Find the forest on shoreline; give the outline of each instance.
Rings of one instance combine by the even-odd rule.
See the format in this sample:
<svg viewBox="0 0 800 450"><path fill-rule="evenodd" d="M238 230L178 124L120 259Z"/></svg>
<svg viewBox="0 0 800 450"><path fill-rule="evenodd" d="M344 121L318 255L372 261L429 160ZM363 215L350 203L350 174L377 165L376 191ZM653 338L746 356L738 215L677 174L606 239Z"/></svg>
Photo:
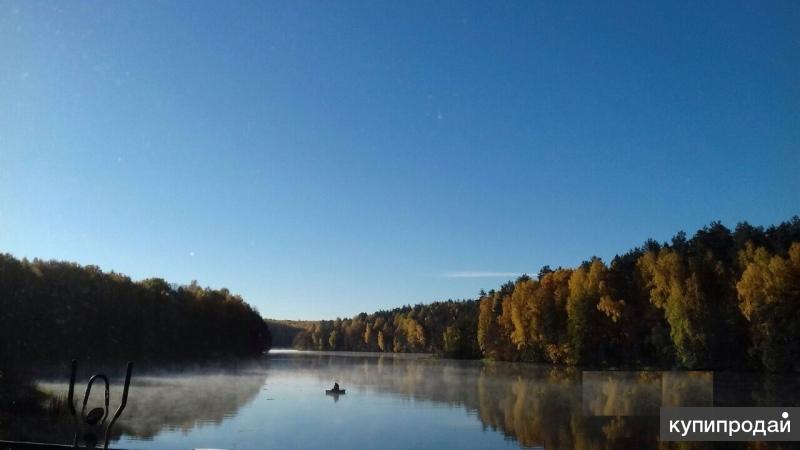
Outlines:
<svg viewBox="0 0 800 450"><path fill-rule="evenodd" d="M651 240L606 262L594 257L573 268L542 267L535 276L524 275L474 299L433 302L326 321L267 321L240 297L224 289L201 288L196 282L181 287L157 278L138 281L117 273L66 262L19 259L0 253L0 367L36 362L65 363L74 358L97 361L133 360L138 361L193 360L260 355L273 346L315 350L432 353L454 358L476 358L596 367L645 367L703 369L749 369L779 372L797 370L800 346L800 217L765 229L740 222L733 231L715 221L689 237L681 231L667 244Z"/></svg>
<svg viewBox="0 0 800 450"><path fill-rule="evenodd" d="M472 300L436 302L359 315L352 318L310 322L270 321L270 326L276 335L275 346L302 349L389 352L429 352L449 357L531 362L596 367L650 367L696 369L743 369L776 372L797 370L800 353L800 217L766 229L741 222L732 230L715 221L689 237L681 231L668 242L646 241L643 245L613 258L608 264L595 256L574 268L542 268L535 277L524 275Z"/></svg>
<svg viewBox="0 0 800 450"><path fill-rule="evenodd" d="M0 382L2 378L2 369L29 363L67 364L74 358L84 361L106 362L131 360L137 362L152 361L197 360L260 355L269 349L271 340L268 328L259 313L239 296L224 289L201 288L196 282L181 287L158 278L134 281L122 274L102 271L97 266L83 266L69 262L17 259L8 254L0 254Z"/></svg>

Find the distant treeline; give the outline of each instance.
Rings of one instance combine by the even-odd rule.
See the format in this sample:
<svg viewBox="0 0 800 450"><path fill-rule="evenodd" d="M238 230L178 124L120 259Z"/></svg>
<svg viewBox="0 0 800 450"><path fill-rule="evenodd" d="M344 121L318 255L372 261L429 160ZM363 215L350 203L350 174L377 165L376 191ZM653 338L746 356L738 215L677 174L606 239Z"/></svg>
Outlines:
<svg viewBox="0 0 800 450"><path fill-rule="evenodd" d="M272 348L291 348L296 347L295 340L298 334L312 327L317 322L311 321L265 319L270 331L272 342Z"/></svg>
<svg viewBox="0 0 800 450"><path fill-rule="evenodd" d="M31 362L63 363L75 358L86 360L131 360L136 361L216 358L220 357L257 355L270 348L270 333L260 314L238 296L225 289L215 290L198 286L195 282L187 286L176 286L159 279L151 279L135 282L128 277L114 272L105 273L95 266L83 266L66 262L16 259L9 254L0 254L0 368L8 364Z"/></svg>
<svg viewBox="0 0 800 450"><path fill-rule="evenodd" d="M478 301L450 301L425 305L407 306L389 311L380 311L369 315L362 313L351 319L339 319L327 321L269 321L271 330L279 330L281 346L290 346L298 349L321 350L434 353L463 358L475 358L480 356L476 338L478 311Z"/></svg>
<svg viewBox="0 0 800 450"><path fill-rule="evenodd" d="M797 370L800 358L800 217L767 229L740 222L733 231L715 221L689 238L681 231L668 244L649 240L643 245L613 258L609 265L595 257L571 269L543 267L535 278L524 276L487 293L482 291L478 300L437 302L331 321L321 321L298 327L292 345L301 349L400 352L432 352L455 357L483 357L498 360L540 362L571 365L706 368L748 368L772 371Z"/></svg>

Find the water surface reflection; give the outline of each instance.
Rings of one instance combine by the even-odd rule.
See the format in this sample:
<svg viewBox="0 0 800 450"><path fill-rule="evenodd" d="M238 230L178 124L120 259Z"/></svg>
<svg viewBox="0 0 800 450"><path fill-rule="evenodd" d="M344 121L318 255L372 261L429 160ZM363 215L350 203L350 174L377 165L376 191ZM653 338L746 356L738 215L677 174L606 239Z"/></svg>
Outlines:
<svg viewBox="0 0 800 450"><path fill-rule="evenodd" d="M426 357L408 357L291 353L278 353L232 370L150 373L135 375L128 407L120 423L118 446L129 448L411 448L511 448L544 446L548 449L715 448L711 443L658 443L658 407L663 406L697 406L718 405L763 406L798 404L798 377L793 375L767 376L752 374L693 372L582 372L575 369L533 365L443 360ZM65 431L62 427L40 427L37 439L66 442L68 438L54 436L45 430ZM348 393L335 400L322 392L337 380ZM67 388L62 382L42 381L38 386L53 393L63 392ZM723 448L791 448L786 445L742 444ZM0 425L3 436L14 435L13 425ZM27 425L28 438L33 426Z"/></svg>

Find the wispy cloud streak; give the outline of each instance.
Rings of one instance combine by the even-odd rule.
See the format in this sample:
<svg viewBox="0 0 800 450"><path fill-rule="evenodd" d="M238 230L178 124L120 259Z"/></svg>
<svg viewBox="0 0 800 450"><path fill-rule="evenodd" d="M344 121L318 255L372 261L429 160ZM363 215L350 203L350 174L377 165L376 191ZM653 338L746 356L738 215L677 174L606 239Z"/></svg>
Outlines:
<svg viewBox="0 0 800 450"><path fill-rule="evenodd" d="M522 273L512 272L503 272L481 271L457 271L453 272L447 272L440 275L440 277L447 278L494 278L515 277L519 277Z"/></svg>

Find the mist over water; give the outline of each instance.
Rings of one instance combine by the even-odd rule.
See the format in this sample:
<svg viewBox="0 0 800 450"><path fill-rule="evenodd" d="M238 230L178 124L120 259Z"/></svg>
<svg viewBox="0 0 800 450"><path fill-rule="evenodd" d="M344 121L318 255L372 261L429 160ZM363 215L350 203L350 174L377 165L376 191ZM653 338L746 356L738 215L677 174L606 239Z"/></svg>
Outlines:
<svg viewBox="0 0 800 450"><path fill-rule="evenodd" d="M658 407L713 405L766 406L797 403L800 383L795 375L773 376L713 372L639 372L589 371L524 364L445 360L419 355L378 355L295 352L274 352L265 358L230 367L134 371L128 404L116 430L114 448L221 448L228 449L301 448L509 448L544 447L548 449L687 448L712 448L711 444L658 444ZM70 443L70 423L63 417L16 417L12 422L0 423L0 438ZM38 388L58 396L67 392L67 378L39 380ZM119 403L121 381L112 380L111 410ZM336 380L347 393L336 397L324 394ZM76 398L82 399L84 384L77 384ZM102 403L101 396L93 394L90 405Z"/></svg>

